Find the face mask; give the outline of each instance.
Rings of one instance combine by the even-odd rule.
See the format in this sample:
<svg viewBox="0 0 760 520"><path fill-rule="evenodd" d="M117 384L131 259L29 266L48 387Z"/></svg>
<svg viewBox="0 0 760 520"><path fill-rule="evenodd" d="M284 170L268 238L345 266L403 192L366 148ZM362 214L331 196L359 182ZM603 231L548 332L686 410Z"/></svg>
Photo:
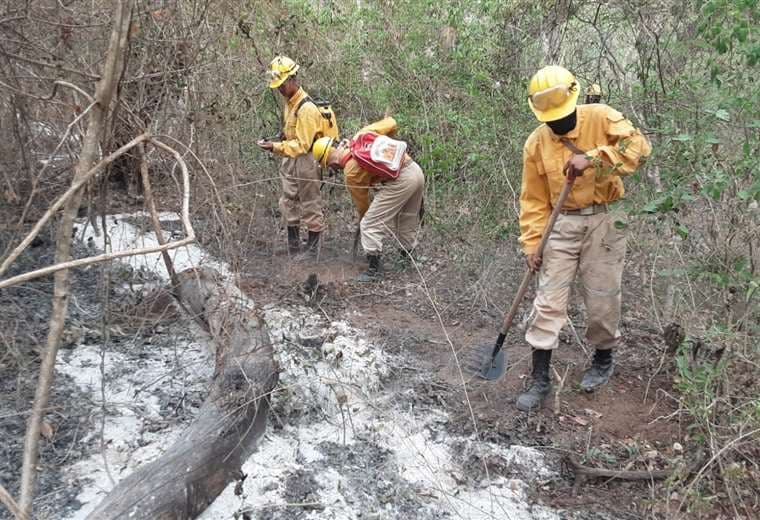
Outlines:
<svg viewBox="0 0 760 520"><path fill-rule="evenodd" d="M546 123L556 135L564 135L566 134L575 128L577 121L577 112L573 111L571 114L561 119L554 121L550 121Z"/></svg>

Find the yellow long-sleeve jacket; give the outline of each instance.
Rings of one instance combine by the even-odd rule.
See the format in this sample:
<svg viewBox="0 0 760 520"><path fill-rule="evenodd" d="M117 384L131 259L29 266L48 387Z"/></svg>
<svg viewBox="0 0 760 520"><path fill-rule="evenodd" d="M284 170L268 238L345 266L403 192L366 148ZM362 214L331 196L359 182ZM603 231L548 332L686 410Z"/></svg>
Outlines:
<svg viewBox="0 0 760 520"><path fill-rule="evenodd" d="M374 175L361 168L355 160L352 158L347 160L343 168L347 188L351 195L360 219L365 214L369 207L369 190L379 179ZM394 136L398 128L396 120L391 117L387 117L381 120L364 127L360 131L355 134L354 139L363 133L372 132L383 135ZM404 164L411 159L407 154L404 159ZM345 156L350 153L346 150L343 157L345 161Z"/></svg>
<svg viewBox="0 0 760 520"><path fill-rule="evenodd" d="M595 165L576 179L563 209L578 209L592 205L612 202L624 196L623 176L633 173L645 157L652 151L649 142L621 113L603 103L577 106L577 123L575 128L564 136L590 157ZM530 254L535 252L550 214L565 181L562 169L573 153L546 124L541 124L527 139L523 152L523 170L520 200L521 211L519 220L521 232L520 242L525 253Z"/></svg>
<svg viewBox="0 0 760 520"><path fill-rule="evenodd" d="M285 156L294 158L309 152L314 141L321 136L322 116L314 103L305 103L297 110L299 104L308 94L300 88L287 102L283 111L283 116L285 141L273 143L273 152Z"/></svg>

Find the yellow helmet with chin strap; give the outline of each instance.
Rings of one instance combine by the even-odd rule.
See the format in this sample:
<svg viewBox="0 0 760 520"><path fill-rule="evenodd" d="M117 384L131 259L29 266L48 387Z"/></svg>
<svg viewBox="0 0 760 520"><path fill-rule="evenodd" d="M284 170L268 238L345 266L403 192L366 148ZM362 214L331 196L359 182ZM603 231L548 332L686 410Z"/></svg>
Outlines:
<svg viewBox="0 0 760 520"><path fill-rule="evenodd" d="M286 56L277 56L269 63L268 76L270 77L269 88L277 88L288 79L287 78L296 74L300 67L296 62Z"/></svg>
<svg viewBox="0 0 760 520"><path fill-rule="evenodd" d="M543 122L559 120L571 114L575 109L580 89L574 75L562 66L551 65L543 68L536 72L530 80L528 102L530 107L539 121Z"/></svg>
<svg viewBox="0 0 760 520"><path fill-rule="evenodd" d="M333 146L335 140L330 137L322 137L313 142L312 152L314 159L323 167L327 167L327 161L329 153Z"/></svg>

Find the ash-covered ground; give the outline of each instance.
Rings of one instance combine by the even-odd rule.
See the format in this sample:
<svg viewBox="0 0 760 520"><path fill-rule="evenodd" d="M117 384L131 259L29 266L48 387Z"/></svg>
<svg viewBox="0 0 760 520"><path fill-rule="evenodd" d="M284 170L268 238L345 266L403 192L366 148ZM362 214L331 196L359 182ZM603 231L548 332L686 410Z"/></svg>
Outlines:
<svg viewBox="0 0 760 520"><path fill-rule="evenodd" d="M383 342L382 346L340 316L329 317L318 308L283 302L262 307L282 370L265 437L243 467L244 480L231 483L201 517L206 520L236 518L281 519L410 518L559 518L558 512L534 503L533 489L561 478L555 458L534 448L502 445L482 440L477 430L467 435L451 425L452 419L439 395L446 387L412 358L414 354ZM109 316L120 316L103 325L100 266L76 273L76 301L72 301L67 340L56 365L56 382L49 420L55 423L53 439L44 441L40 491L37 506L38 518L84 518L116 483L142 464L157 457L182 434L204 398L214 362L200 331L161 295L160 287L169 279L159 255L143 255L112 266ZM28 390L24 401L11 401L14 391L3 378L3 436L15 442L3 446L4 467L19 468L23 413L30 406ZM119 215L107 217L113 250L156 244L156 236L144 227L145 215ZM172 252L177 271L201 265L215 267L224 276L231 276L229 269L195 245ZM102 238L89 229L80 232L79 255L102 249ZM0 479L14 491L19 472L5 470ZM178 220L175 214L162 214L167 229ZM50 297L47 291L37 289L40 305ZM46 328L46 313L39 315L39 330ZM24 303L20 310L30 313L33 306ZM27 285L14 291L34 292Z"/></svg>

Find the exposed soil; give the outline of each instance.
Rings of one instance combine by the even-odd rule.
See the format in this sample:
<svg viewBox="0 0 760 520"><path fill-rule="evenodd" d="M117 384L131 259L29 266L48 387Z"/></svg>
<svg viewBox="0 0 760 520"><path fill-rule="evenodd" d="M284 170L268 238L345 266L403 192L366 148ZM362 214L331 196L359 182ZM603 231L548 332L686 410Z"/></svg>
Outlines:
<svg viewBox="0 0 760 520"><path fill-rule="evenodd" d="M387 253L385 281L371 286L353 280L364 267L363 258L352 262L348 234L341 240L332 240L322 251L320 262L290 260L275 241L261 257L254 254L243 268L245 288L259 301L307 303L329 317L340 317L369 332L376 343L405 351L413 361L413 370L430 373L430 382L421 385L418 378L409 378L408 396L428 396L441 404L452 415L451 431L463 435L477 434L482 441L540 447L559 459L571 452L588 465L617 469L661 469L683 459L677 443L685 445L684 434L676 413L670 358L661 360L664 345L657 329L643 319L647 303L638 286L640 281L633 273L625 280L623 332L624 342L616 354L616 372L610 384L594 394L583 393L577 385L590 360L589 348L580 345L573 330L566 326L553 361L556 391L559 377L567 373L557 405L554 394L539 413L528 415L517 412L513 402L525 384L529 370L529 354L519 326L512 328L506 343L510 368L506 377L497 382L483 382L465 375L465 386L454 358L464 359L472 345L493 344L502 315L524 270L521 255L501 250L480 252L481 259L496 259L480 270L472 267L473 254L457 256L456 250L425 249L416 268L393 260L394 253ZM572 471L566 470L564 480L548 483L534 491L548 504L586 517L595 511L617 518L638 518L651 512L653 491L650 484L615 481L589 482L574 491ZM576 297L569 312L576 332L583 337L583 303ZM483 460L471 465L473 479L482 476ZM485 462L492 474L508 476L504 469ZM319 281L316 294L307 279L313 273ZM404 378L399 379L400 391L404 391ZM530 294L523 308L529 310ZM656 496L665 491L657 486Z"/></svg>
<svg viewBox="0 0 760 520"><path fill-rule="evenodd" d="M243 289L260 305L306 305L329 320L343 320L366 333L369 340L397 359L392 373L384 377L383 386L403 398L403 407L446 410L445 434L506 447L514 445L540 448L558 469L565 454L574 453L587 465L632 469L663 468L682 458L673 443L687 445L673 405L669 358L660 365L663 348L657 329L643 319L646 297L638 292L638 277L627 278L623 328L625 342L616 355L618 366L611 384L591 396L580 391L577 385L589 357L571 329L564 330L553 363L560 376L568 372L557 404L553 396L541 412L530 415L518 413L513 404L527 377L529 352L516 326L505 343L511 365L506 378L491 384L460 374L457 361L465 358L472 345L491 344L524 268L520 254L504 248L480 249L453 241L446 248L428 246L411 266L393 251L386 254L386 277L382 283L367 285L353 281L365 266L363 257L352 261L350 228L336 229L323 248L318 262L287 258L283 236L250 242L250 252L235 265ZM514 467L502 457L463 443L455 459L462 469L454 478L471 486L487 478L520 478L534 483L527 492L535 501L559 509L566 518L639 518L651 512L651 499L666 492L659 484L599 481L574 489L572 473L565 468L559 478L526 477L526 466ZM286 476L282 496L290 502L308 504L296 510L258 511L256 518L300 518L309 512L319 485L315 472L322 466L356 468L346 479L357 491L369 490L355 499L378 511L391 502L398 511L414 512L420 490L399 479L387 481L388 496L377 494L382 485L364 488L362 478L380 482L396 472L383 447L357 438L358 450L344 450L342 445L323 443L318 446L322 463ZM43 514L48 504L66 504L75 511L78 486L62 486L59 468L94 450L77 439L82 430L95 429L94 403L87 401L68 377L58 376L51 402L57 435L44 441L38 509ZM127 310L111 340L118 352L123 337L158 342L166 326L178 317L163 292L143 299L144 286L157 282L150 273L123 267L113 273L119 287L135 287L135 291L123 290L112 293L113 308ZM0 435L13 441L3 443L0 479L15 494L25 415L33 394L33 382L27 377L19 389L7 370L0 381ZM2 294L19 314L5 314L4 331L15 318L25 328L26 343L18 343L30 361L21 375L35 373L38 364L28 350L44 341L52 280L43 279ZM70 305L69 344L97 343L101 339L96 326L101 315L98 268L75 272L76 305ZM152 433L189 421L201 396L197 389L190 397L168 393L161 399L161 415L171 416ZM51 262L50 242L43 243L44 254L29 252L19 265L19 270ZM276 430L302 412L281 409L271 425ZM570 311L575 330L583 334L583 311L577 300ZM325 338L300 337L298 342L319 347Z"/></svg>

